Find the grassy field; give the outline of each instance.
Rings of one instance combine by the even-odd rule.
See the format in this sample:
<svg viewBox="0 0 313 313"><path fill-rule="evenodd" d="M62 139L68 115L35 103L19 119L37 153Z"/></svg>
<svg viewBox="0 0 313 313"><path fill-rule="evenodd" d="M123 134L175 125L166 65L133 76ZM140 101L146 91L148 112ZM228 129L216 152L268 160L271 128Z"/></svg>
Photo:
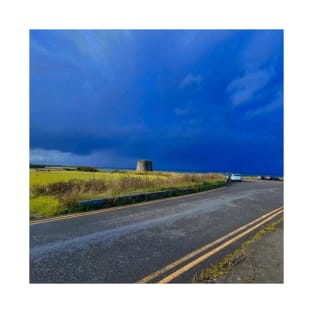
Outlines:
<svg viewBox="0 0 313 313"><path fill-rule="evenodd" d="M46 170L34 170L30 169L30 188L34 185L44 185L61 182L67 182L73 179L82 180L87 180L102 179L115 180L125 176L125 172L86 172L80 171L50 170L52 171ZM157 175L151 175L150 173L149 177L154 177ZM136 176L130 172L130 173L127 175Z"/></svg>
<svg viewBox="0 0 313 313"><path fill-rule="evenodd" d="M70 212L76 208L79 201L83 200L107 197L113 197L135 193L173 189L206 185L224 182L224 175L220 174L185 174L166 172L138 172L132 171L110 172L92 172L57 170L40 170L30 169L30 218L54 216Z"/></svg>

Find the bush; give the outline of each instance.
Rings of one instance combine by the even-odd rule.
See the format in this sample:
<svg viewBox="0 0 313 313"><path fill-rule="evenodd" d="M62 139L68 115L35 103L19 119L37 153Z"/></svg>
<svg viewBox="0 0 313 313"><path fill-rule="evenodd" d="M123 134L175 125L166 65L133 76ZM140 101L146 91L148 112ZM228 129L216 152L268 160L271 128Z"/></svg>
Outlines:
<svg viewBox="0 0 313 313"><path fill-rule="evenodd" d="M64 208L69 208L76 207L78 203L79 199L80 201L80 196L78 191L71 191L73 192L68 192L64 194L60 200L61 203Z"/></svg>
<svg viewBox="0 0 313 313"><path fill-rule="evenodd" d="M96 168L87 166L81 166L77 167L78 172L79 171L94 172L99 172Z"/></svg>
<svg viewBox="0 0 313 313"><path fill-rule="evenodd" d="M38 185L33 185L35 186L31 187L30 192L32 197L38 197L42 195L46 195L47 193L48 187L46 185L42 185L40 184Z"/></svg>
<svg viewBox="0 0 313 313"><path fill-rule="evenodd" d="M104 180L95 180L97 179L86 181L73 179L67 182L61 182L53 183L46 185L35 185L31 187L31 195L35 197L37 196L44 195L62 196L63 195L75 192L86 193L100 193L105 192L108 188Z"/></svg>

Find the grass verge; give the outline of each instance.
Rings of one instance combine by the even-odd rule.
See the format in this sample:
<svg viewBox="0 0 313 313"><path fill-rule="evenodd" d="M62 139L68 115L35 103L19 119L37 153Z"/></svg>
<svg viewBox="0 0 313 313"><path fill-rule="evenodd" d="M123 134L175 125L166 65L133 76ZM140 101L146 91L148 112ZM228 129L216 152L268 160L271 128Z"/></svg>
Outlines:
<svg viewBox="0 0 313 313"><path fill-rule="evenodd" d="M59 209L60 205L59 201L56 197L52 196L38 196L40 197L31 198L30 201L30 218L32 219L43 216L44 217L56 215Z"/></svg>
<svg viewBox="0 0 313 313"><path fill-rule="evenodd" d="M219 278L229 273L234 267L245 259L245 258L254 253L254 251L248 248L257 240L264 236L268 232L276 231L276 226L283 221L283 216L281 218L266 226L260 230L254 235L249 239L242 244L239 249L235 250L233 253L229 254L223 258L219 263L213 264L209 267L204 269L199 273L195 274L192 280L193 283L210 282L214 282Z"/></svg>
<svg viewBox="0 0 313 313"><path fill-rule="evenodd" d="M146 196L128 199L122 196L169 190L173 190L166 195L159 195L155 198L161 198L173 195L181 195L174 190L188 188L192 188L193 192L200 191L200 187L209 187L216 184L225 184L225 179L223 174L186 174L167 172L138 172L132 171L110 172L94 172L72 171L58 170L50 171L32 170L30 172L30 218L35 218L46 217L89 210L99 208L96 206L88 206L83 207L78 203L83 200L98 199L109 199L103 207L107 207L149 200Z"/></svg>

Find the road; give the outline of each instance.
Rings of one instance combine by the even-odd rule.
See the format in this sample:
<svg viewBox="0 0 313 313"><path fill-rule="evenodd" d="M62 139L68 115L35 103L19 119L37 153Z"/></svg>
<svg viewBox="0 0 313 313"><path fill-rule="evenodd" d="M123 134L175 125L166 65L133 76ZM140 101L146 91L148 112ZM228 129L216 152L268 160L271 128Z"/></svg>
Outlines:
<svg viewBox="0 0 313 313"><path fill-rule="evenodd" d="M42 222L35 222L30 225L30 283L123 283L146 282L190 282L195 272L217 260L240 244L248 235L237 235L238 239L215 253L209 252L215 241L226 242L230 237L220 238L275 209L283 206L283 182L265 181L245 181L241 183L235 183L220 189L179 197L159 200L96 212Z"/></svg>

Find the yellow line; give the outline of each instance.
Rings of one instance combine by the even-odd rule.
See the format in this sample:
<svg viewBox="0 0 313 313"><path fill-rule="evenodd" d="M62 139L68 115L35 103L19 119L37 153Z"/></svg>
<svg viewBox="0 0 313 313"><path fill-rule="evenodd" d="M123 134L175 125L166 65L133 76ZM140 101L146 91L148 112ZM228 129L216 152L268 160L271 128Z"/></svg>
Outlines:
<svg viewBox="0 0 313 313"><path fill-rule="evenodd" d="M200 192L184 195L172 197L163 198L163 199L147 201L123 206L104 209L90 211L88 212L70 214L62 216L54 217L30 222L30 225L33 225L45 223L57 221L69 219L98 214L107 213L124 209L130 208L136 206L142 206L147 204L163 202L164 201L173 199L182 198L193 196L197 194L202 194L211 192L224 189L227 187L220 187L211 190Z"/></svg>
<svg viewBox="0 0 313 313"><path fill-rule="evenodd" d="M129 207L129 206L125 207L121 207L104 209L95 210L87 212L72 214L67 215L63 216L56 217L44 219L36 221L30 222L30 225L40 224L45 223L63 220L81 217L84 216L86 216L98 214L105 213L118 210Z"/></svg>
<svg viewBox="0 0 313 313"><path fill-rule="evenodd" d="M276 216L282 213L282 211L279 211L263 221L243 232L229 240L217 247L205 254L186 265L171 274L158 282L159 283L167 283L189 270L193 267L204 261L204 260L220 251L234 242L251 232L260 226L264 224L269 221Z"/></svg>
<svg viewBox="0 0 313 313"><path fill-rule="evenodd" d="M227 234L208 244L192 252L172 263L145 277L137 282L138 283L146 283L159 276L170 270L180 264L186 261L200 253L217 244L225 240L239 232L249 227L263 219L271 215L280 210L282 210L282 207L275 209L244 225Z"/></svg>

